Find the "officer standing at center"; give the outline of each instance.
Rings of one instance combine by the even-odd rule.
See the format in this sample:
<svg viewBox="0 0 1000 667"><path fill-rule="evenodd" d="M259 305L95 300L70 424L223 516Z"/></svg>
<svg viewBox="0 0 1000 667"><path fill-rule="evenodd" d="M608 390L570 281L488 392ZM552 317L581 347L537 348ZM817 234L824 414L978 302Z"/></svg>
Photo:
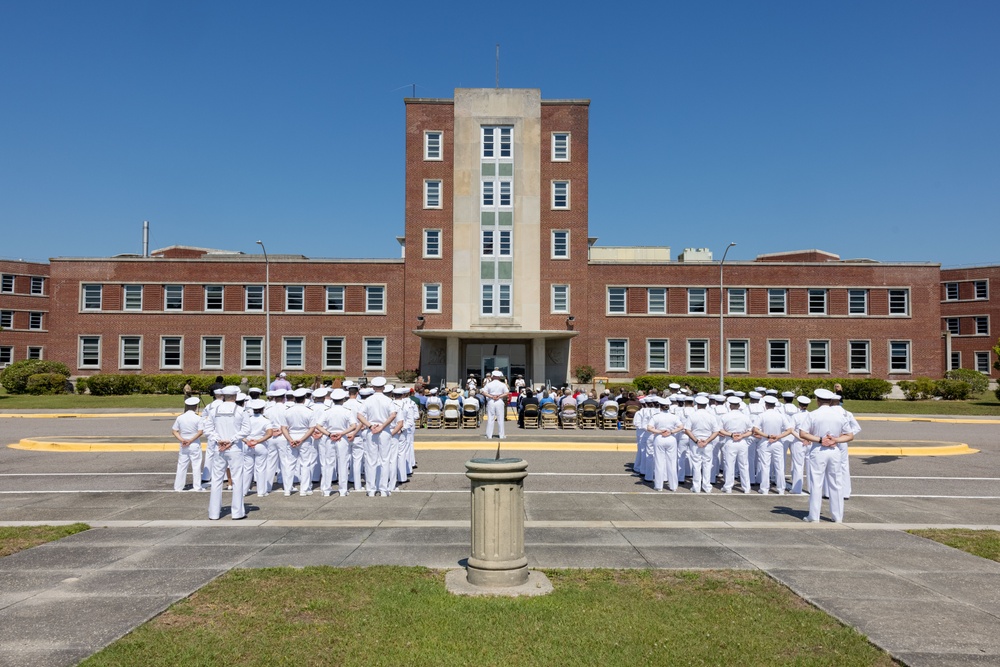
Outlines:
<svg viewBox="0 0 1000 667"><path fill-rule="evenodd" d="M491 380L485 384L481 392L486 400L486 407L488 419L486 430L486 438L491 440L494 430L494 425L498 423L498 434L500 439L505 439L506 399L509 394L509 388L503 380L502 371L494 370L491 375Z"/></svg>

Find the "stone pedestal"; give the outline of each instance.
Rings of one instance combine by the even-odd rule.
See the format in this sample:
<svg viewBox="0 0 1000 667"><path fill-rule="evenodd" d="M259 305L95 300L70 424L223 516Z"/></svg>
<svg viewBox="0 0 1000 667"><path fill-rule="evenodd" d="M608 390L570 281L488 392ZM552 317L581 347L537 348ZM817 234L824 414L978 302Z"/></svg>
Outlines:
<svg viewBox="0 0 1000 667"><path fill-rule="evenodd" d="M471 554L468 559L467 574L468 583L474 586L504 588L521 586L527 583L529 575L524 548L524 518L523 481L527 474L527 462L522 459L474 459L466 463L468 477L471 481Z"/></svg>

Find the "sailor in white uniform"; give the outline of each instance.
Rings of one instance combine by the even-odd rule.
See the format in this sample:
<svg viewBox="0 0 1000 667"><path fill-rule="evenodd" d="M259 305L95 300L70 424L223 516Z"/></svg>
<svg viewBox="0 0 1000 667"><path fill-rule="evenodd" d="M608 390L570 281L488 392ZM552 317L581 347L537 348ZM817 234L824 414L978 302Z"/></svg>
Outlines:
<svg viewBox="0 0 1000 667"><path fill-rule="evenodd" d="M340 388L331 391L332 406L322 412L315 427L326 439L328 444L320 453L322 472L320 488L325 497L332 495L332 482L335 469L338 480L338 490L341 497L348 495L348 488L350 457L350 439L357 432L359 425L353 412L344 405L349 393Z"/></svg>
<svg viewBox="0 0 1000 667"><path fill-rule="evenodd" d="M810 450L808 454L810 487L809 512L803 520L809 522L819 522L825 483L829 496L831 514L834 522L840 523L843 519L843 501L841 485L842 454L838 444L850 442L854 438L849 421L843 413L832 408L831 401L834 394L828 390L820 388L814 392L819 404L817 409L809 413L800 430L800 438L811 443Z"/></svg>
<svg viewBox="0 0 1000 667"><path fill-rule="evenodd" d="M396 411L390 398L384 394L386 379L379 375L370 382L374 393L366 399L357 414L358 421L370 431L370 445L366 448L364 460L364 470L367 495L372 498L377 492L382 496L389 496L395 484L395 467L389 463L392 445L389 428L396 417Z"/></svg>
<svg viewBox="0 0 1000 667"><path fill-rule="evenodd" d="M498 425L500 440L505 438L506 399L509 394L509 388L503 380L502 371L494 370L491 375L491 380L485 384L481 392L487 402L486 407L488 419L486 430L486 439L492 439L495 425Z"/></svg>
<svg viewBox="0 0 1000 667"><path fill-rule="evenodd" d="M172 433L179 443L179 450L177 468L174 486L174 490L179 492L184 490L185 482L188 468L192 470L192 491L203 491L202 482L202 458L201 437L203 433L202 428L202 417L195 411L200 402L197 397L190 397L184 400L185 407L184 412L175 419L172 428Z"/></svg>
<svg viewBox="0 0 1000 667"><path fill-rule="evenodd" d="M299 496L312 495L312 473L316 458L316 451L311 438L315 425L315 413L304 404L308 393L306 389L300 388L293 391L294 404L289 407L285 413L286 425L282 427L282 432L292 450L297 451L298 468L294 471L298 476L300 481ZM292 480L284 480L284 475L282 481L286 483L285 490L285 495L290 495Z"/></svg>
<svg viewBox="0 0 1000 667"><path fill-rule="evenodd" d="M748 444L747 439L751 436L753 427L750 417L742 411L743 401L735 395L726 399L730 411L720 419L721 427L719 434L722 438L719 443L724 447L725 465L725 480L723 488L723 493L731 493L735 480L735 474L738 466L741 485L744 493L750 493L751 485L748 456Z"/></svg>
<svg viewBox="0 0 1000 667"><path fill-rule="evenodd" d="M362 390L355 384L344 382L348 392L348 398L343 405L352 413L353 420L359 423L359 427L353 435L346 436L349 444L350 471L344 471L352 485L354 491L359 492L363 490L362 483L362 470L366 448L369 442L369 430L358 421L357 416L363 404L362 393L367 396L374 392L369 388Z"/></svg>
<svg viewBox="0 0 1000 667"><path fill-rule="evenodd" d="M215 454L218 448L212 446L212 440L206 435L207 444L206 446L202 479L203 484L211 481ZM204 426L205 422L211 415L214 410L223 402L222 393L223 387L219 387L213 391L214 398L212 402L207 405L201 413L202 419L202 429L204 432Z"/></svg>
<svg viewBox="0 0 1000 667"><path fill-rule="evenodd" d="M288 407L286 403L286 389L275 389L266 392L273 402L265 409L264 413L276 430L271 437L269 446L266 479L264 493L269 494L273 487L274 477L280 465L281 477L285 496L290 496L293 489L295 472L297 465L297 450L292 449L284 435L283 427L287 427L287 421L285 417Z"/></svg>
<svg viewBox="0 0 1000 667"><path fill-rule="evenodd" d="M841 479L842 495L844 500L848 500L851 495L852 488L850 474L848 443L841 443L837 446L841 451L842 458L841 475ZM842 396L835 393L830 405L836 410L841 411L848 420L852 434L856 436L862 430L854 414L844 408L841 404Z"/></svg>
<svg viewBox="0 0 1000 667"><path fill-rule="evenodd" d="M248 496L251 482L256 481L256 490L258 498L268 495L267 488L267 475L270 445L269 440L275 431L274 426L264 414L266 402L259 399L251 399L247 404L250 426L248 435L244 442L243 493Z"/></svg>
<svg viewBox="0 0 1000 667"><path fill-rule="evenodd" d="M792 415L795 429L791 437L791 443L789 447L790 471L790 492L795 495L801 495L803 491L803 482L807 475L806 466L806 456L809 446L809 442L803 442L799 436L799 432L804 426L809 416L808 409L811 399L806 396L799 396L796 400L800 411Z"/></svg>
<svg viewBox="0 0 1000 667"><path fill-rule="evenodd" d="M676 435L684 430L684 425L677 416L669 412L670 400L663 398L656 398L661 411L651 417L645 429L653 435L654 445L654 490L663 491L665 480L668 489L672 492L676 491L678 485L677 468L677 446Z"/></svg>
<svg viewBox="0 0 1000 667"><path fill-rule="evenodd" d="M778 400L770 394L762 399L766 409L758 416L758 420L754 427L754 433L758 440L758 465L760 477L759 493L766 496L769 492L772 470L778 495L784 495L785 489L784 462L784 439L794 432L794 424L784 411L778 408Z"/></svg>
<svg viewBox="0 0 1000 667"><path fill-rule="evenodd" d="M221 517L222 496L227 470L230 471L233 482L231 506L231 516L233 520L245 519L245 511L243 499L243 469L244 439L249 434L250 426L248 416L242 407L234 402L239 391L235 385L222 388L223 402L215 408L205 422L205 433L215 450L209 506L209 520L217 520Z"/></svg>
<svg viewBox="0 0 1000 667"><path fill-rule="evenodd" d="M714 480L712 473L715 443L722 425L714 412L708 408L709 398L702 396L695 397L696 410L684 421L685 432L691 444L692 488L693 493L704 492L709 494L712 490L711 484Z"/></svg>

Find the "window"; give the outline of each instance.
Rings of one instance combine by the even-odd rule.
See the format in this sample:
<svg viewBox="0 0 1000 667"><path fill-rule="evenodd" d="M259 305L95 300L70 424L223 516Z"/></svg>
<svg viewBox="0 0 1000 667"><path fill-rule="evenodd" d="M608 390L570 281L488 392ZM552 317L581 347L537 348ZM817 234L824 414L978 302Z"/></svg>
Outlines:
<svg viewBox="0 0 1000 667"><path fill-rule="evenodd" d="M364 338L364 368L374 370L384 368L384 352L385 338Z"/></svg>
<svg viewBox="0 0 1000 667"><path fill-rule="evenodd" d="M566 132L554 132L552 135L552 161L570 161L570 133Z"/></svg>
<svg viewBox="0 0 1000 667"><path fill-rule="evenodd" d="M570 209L570 204L569 197L570 185L569 181L552 181L552 201L551 205L552 209Z"/></svg>
<svg viewBox="0 0 1000 667"><path fill-rule="evenodd" d="M687 372L707 372L709 369L709 357L708 340L700 339L689 339L687 342Z"/></svg>
<svg viewBox="0 0 1000 667"><path fill-rule="evenodd" d="M223 294L224 296L224 287L219 285L207 285L205 288L205 311L222 311L224 307Z"/></svg>
<svg viewBox="0 0 1000 667"><path fill-rule="evenodd" d="M666 314L666 288L649 288L647 292L647 310L648 314Z"/></svg>
<svg viewBox="0 0 1000 667"><path fill-rule="evenodd" d="M482 129L482 158L508 158L512 157L512 128L508 126L506 127L492 127L484 126ZM496 148L499 143L499 149Z"/></svg>
<svg viewBox="0 0 1000 667"><path fill-rule="evenodd" d="M961 368L961 352L956 351L951 353L949 361L949 365L948 370L953 370Z"/></svg>
<svg viewBox="0 0 1000 667"><path fill-rule="evenodd" d="M499 256L504 257L508 257L512 256L511 230L500 230L498 233L499 242L498 247Z"/></svg>
<svg viewBox="0 0 1000 667"><path fill-rule="evenodd" d="M889 314L894 315L909 315L909 289L891 289L888 291L889 309Z"/></svg>
<svg viewBox="0 0 1000 667"><path fill-rule="evenodd" d="M34 359L39 360L43 358L43 347L39 346L29 346L27 349L27 359Z"/></svg>
<svg viewBox="0 0 1000 667"><path fill-rule="evenodd" d="M493 300L493 284L482 284L481 315L492 315L494 311Z"/></svg>
<svg viewBox="0 0 1000 667"><path fill-rule="evenodd" d="M178 336L163 336L161 339L161 350L160 367L163 369L174 369L182 367L182 337Z"/></svg>
<svg viewBox="0 0 1000 667"><path fill-rule="evenodd" d="M512 207L512 182L508 180L502 180L499 184L499 205L502 207Z"/></svg>
<svg viewBox="0 0 1000 667"><path fill-rule="evenodd" d="M34 330L43 330L43 312L31 312L29 315L29 329Z"/></svg>
<svg viewBox="0 0 1000 667"><path fill-rule="evenodd" d="M285 286L286 295L285 310L291 312L300 312L304 311L304 286Z"/></svg>
<svg viewBox="0 0 1000 667"><path fill-rule="evenodd" d="M783 289L773 289L768 289L768 314L774 315L786 313L786 304L787 290Z"/></svg>
<svg viewBox="0 0 1000 667"><path fill-rule="evenodd" d="M340 337L325 337L323 340L323 368L326 370L342 370L344 367L344 338Z"/></svg>
<svg viewBox="0 0 1000 667"><path fill-rule="evenodd" d="M511 284L499 284L498 315L511 315Z"/></svg>
<svg viewBox="0 0 1000 667"><path fill-rule="evenodd" d="M30 294L35 295L44 295L44 277L32 276L30 279Z"/></svg>
<svg viewBox="0 0 1000 667"><path fill-rule="evenodd" d="M569 246L568 242L569 236L569 231L565 230L552 230L552 241L551 258L569 258Z"/></svg>
<svg viewBox="0 0 1000 667"><path fill-rule="evenodd" d="M870 342L866 340L853 340L849 342L849 368L850 372L861 372L863 373L870 372Z"/></svg>
<svg viewBox="0 0 1000 667"><path fill-rule="evenodd" d="M959 283L955 282L945 283L945 300L950 301L954 301L959 300Z"/></svg>
<svg viewBox="0 0 1000 667"><path fill-rule="evenodd" d="M384 312L384 294L385 290L384 286L366 286L366 312Z"/></svg>
<svg viewBox="0 0 1000 667"><path fill-rule="evenodd" d="M984 316L976 316L975 319L976 331L976 335L989 335L989 322L988 317Z"/></svg>
<svg viewBox="0 0 1000 667"><path fill-rule="evenodd" d="M441 209L441 194L442 182L439 180L424 180L424 209Z"/></svg>
<svg viewBox="0 0 1000 667"><path fill-rule="evenodd" d="M99 368L101 364L100 355L100 336L79 336L79 368Z"/></svg>
<svg viewBox="0 0 1000 667"><path fill-rule="evenodd" d="M989 375L990 373L989 352L982 351L980 352L975 352L975 366L977 371Z"/></svg>
<svg viewBox="0 0 1000 667"><path fill-rule="evenodd" d="M83 310L100 310L102 307L102 285L98 284L82 284L83 296Z"/></svg>
<svg viewBox="0 0 1000 667"><path fill-rule="evenodd" d="M441 312L440 293L441 285L437 283L423 284L423 312Z"/></svg>
<svg viewBox="0 0 1000 667"><path fill-rule="evenodd" d="M482 181L482 207L485 208L493 207L495 205L494 190L494 181Z"/></svg>
<svg viewBox="0 0 1000 667"><path fill-rule="evenodd" d="M283 345L282 364L283 368L289 368L300 369L304 368L304 337L284 337L282 340Z"/></svg>
<svg viewBox="0 0 1000 667"><path fill-rule="evenodd" d="M13 317L14 313L10 310L4 310L0 312L0 328L7 330L13 329Z"/></svg>
<svg viewBox="0 0 1000 667"><path fill-rule="evenodd" d="M647 339L647 369L650 371L665 371L669 370L669 341L666 339Z"/></svg>
<svg viewBox="0 0 1000 667"><path fill-rule="evenodd" d="M220 336L204 336L202 339L202 360L201 365L203 369L221 369L223 356L223 338Z"/></svg>
<svg viewBox="0 0 1000 667"><path fill-rule="evenodd" d="M945 324L946 330L950 333L957 336L960 332L960 322L959 318L945 318Z"/></svg>
<svg viewBox="0 0 1000 667"><path fill-rule="evenodd" d="M142 301L143 289L142 285L123 285L123 309L129 311L142 311Z"/></svg>
<svg viewBox="0 0 1000 667"><path fill-rule="evenodd" d="M706 305L706 288L688 288L688 314L703 314L707 312Z"/></svg>
<svg viewBox="0 0 1000 667"><path fill-rule="evenodd" d="M562 284L560 285L552 285L551 290L551 313L569 313L569 285Z"/></svg>
<svg viewBox="0 0 1000 667"><path fill-rule="evenodd" d="M125 369L134 369L141 368L141 336L120 336L120 368Z"/></svg>
<svg viewBox="0 0 1000 667"><path fill-rule="evenodd" d="M974 295L976 300L988 300L988 281L982 280L984 281L974 281Z"/></svg>
<svg viewBox="0 0 1000 667"><path fill-rule="evenodd" d="M184 285L164 285L164 310L183 310L183 299Z"/></svg>
<svg viewBox="0 0 1000 667"><path fill-rule="evenodd" d="M487 257L494 256L495 252L494 243L494 232L491 230L483 230L482 234L481 255Z"/></svg>
<svg viewBox="0 0 1000 667"><path fill-rule="evenodd" d="M0 292L5 293L14 293L15 287L15 275L3 274L0 278Z"/></svg>
<svg viewBox="0 0 1000 667"><path fill-rule="evenodd" d="M423 258L439 258L442 256L441 251L441 229L425 229L423 243Z"/></svg>
<svg viewBox="0 0 1000 667"><path fill-rule="evenodd" d="M441 148L442 140L442 132L438 131L425 131L424 136L424 160L442 160Z"/></svg>
<svg viewBox="0 0 1000 667"><path fill-rule="evenodd" d="M728 288L728 314L733 315L746 315L746 294L747 290L743 288Z"/></svg>
<svg viewBox="0 0 1000 667"><path fill-rule="evenodd" d="M243 337L242 343L241 367L245 369L251 368L254 369L259 369L264 367L263 358L263 337Z"/></svg>
<svg viewBox="0 0 1000 667"><path fill-rule="evenodd" d="M809 352L809 372L829 372L829 341L823 340L812 340L808 342Z"/></svg>
<svg viewBox="0 0 1000 667"><path fill-rule="evenodd" d="M263 312L265 308L264 290L264 286L256 285L249 285L245 287L245 310L252 312Z"/></svg>
<svg viewBox="0 0 1000 667"><path fill-rule="evenodd" d="M823 315L827 313L827 289L809 289L808 294L808 302L809 314L819 315Z"/></svg>
<svg viewBox="0 0 1000 667"><path fill-rule="evenodd" d="M327 286L326 291L326 308L327 312L344 312L345 308L344 301L344 286Z"/></svg>
<svg viewBox="0 0 1000 667"><path fill-rule="evenodd" d="M607 369L610 371L628 371L628 339L607 339Z"/></svg>
<svg viewBox="0 0 1000 667"><path fill-rule="evenodd" d="M910 341L890 341L890 372L910 372Z"/></svg>
<svg viewBox="0 0 1000 667"><path fill-rule="evenodd" d="M13 362L13 346L0 346L0 367L5 367L9 365Z"/></svg>
<svg viewBox="0 0 1000 667"><path fill-rule="evenodd" d="M768 340L768 367L770 372L790 372L789 345L789 340Z"/></svg>
<svg viewBox="0 0 1000 667"><path fill-rule="evenodd" d="M727 343L727 368L729 372L749 372L749 355L748 353L749 341L745 340L729 340Z"/></svg>
<svg viewBox="0 0 1000 667"><path fill-rule="evenodd" d="M852 289L848 291L849 315L866 315L868 310L868 290L860 289Z"/></svg>
<svg viewBox="0 0 1000 667"><path fill-rule="evenodd" d="M609 314L626 314L626 294L627 288L621 287L608 287L608 304L607 308Z"/></svg>

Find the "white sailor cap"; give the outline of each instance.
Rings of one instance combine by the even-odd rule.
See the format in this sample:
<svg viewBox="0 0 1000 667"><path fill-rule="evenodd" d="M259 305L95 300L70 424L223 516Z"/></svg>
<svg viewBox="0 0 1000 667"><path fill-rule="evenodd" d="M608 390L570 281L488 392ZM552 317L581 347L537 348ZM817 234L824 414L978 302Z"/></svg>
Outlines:
<svg viewBox="0 0 1000 667"><path fill-rule="evenodd" d="M731 405L738 405L742 402L738 397L734 396L730 396L727 400L727 403Z"/></svg>
<svg viewBox="0 0 1000 667"><path fill-rule="evenodd" d="M342 386L346 391L349 387L356 386L354 382L350 380L345 380L342 382Z"/></svg>
<svg viewBox="0 0 1000 667"><path fill-rule="evenodd" d="M363 397L370 396L374 394L374 389L370 387L365 387L359 390L359 394Z"/></svg>
<svg viewBox="0 0 1000 667"><path fill-rule="evenodd" d="M255 399L250 401L247 405L248 408L252 410L260 410L265 408L267 404L264 400L259 399Z"/></svg>
<svg viewBox="0 0 1000 667"><path fill-rule="evenodd" d="M226 396L230 395L234 396L240 393L237 386L230 385L222 388L221 393Z"/></svg>
<svg viewBox="0 0 1000 667"><path fill-rule="evenodd" d="M280 372L278 377L285 378L287 377L287 373L283 372Z"/></svg>
<svg viewBox="0 0 1000 667"><path fill-rule="evenodd" d="M695 395L697 396L708 397L710 394L707 392L699 392Z"/></svg>
<svg viewBox="0 0 1000 667"><path fill-rule="evenodd" d="M671 389L675 390L679 390L681 387L681 385L677 383L671 383L667 386Z"/></svg>
<svg viewBox="0 0 1000 667"><path fill-rule="evenodd" d="M492 377L503 377L503 373L502 372L498 370L494 370L491 374Z"/></svg>
<svg viewBox="0 0 1000 667"><path fill-rule="evenodd" d="M776 389L767 389L765 392L766 395L775 396L779 395Z"/></svg>
<svg viewBox="0 0 1000 667"><path fill-rule="evenodd" d="M388 383L384 385L384 392L387 393L391 393L395 390L395 385L391 383Z"/></svg>
<svg viewBox="0 0 1000 667"><path fill-rule="evenodd" d="M816 398L822 400L831 400L835 394L829 390L822 388L817 388L813 393Z"/></svg>
<svg viewBox="0 0 1000 667"><path fill-rule="evenodd" d="M259 394L263 393L263 389L256 387L250 387L246 393L251 394L255 393L259 395Z"/></svg>
<svg viewBox="0 0 1000 667"><path fill-rule="evenodd" d="M332 401L338 401L346 399L349 396L348 392L341 388L334 388L330 394Z"/></svg>
<svg viewBox="0 0 1000 667"><path fill-rule="evenodd" d="M185 399L184 404L188 406L197 406L200 402L199 398L193 396Z"/></svg>
<svg viewBox="0 0 1000 667"><path fill-rule="evenodd" d="M218 396L223 394L223 388L221 387L213 390L212 394Z"/></svg>
<svg viewBox="0 0 1000 667"><path fill-rule="evenodd" d="M749 397L756 400L762 398L762 394L755 390L750 392L749 393Z"/></svg>
<svg viewBox="0 0 1000 667"><path fill-rule="evenodd" d="M286 395L286 390L282 389L277 389L273 390L270 390L265 393L269 397L280 397Z"/></svg>
<svg viewBox="0 0 1000 667"><path fill-rule="evenodd" d="M371 380L370 385L373 387L385 387L387 382L385 377L381 376L377 376Z"/></svg>
<svg viewBox="0 0 1000 667"><path fill-rule="evenodd" d="M796 400L799 404L803 405L807 405L812 402L811 401L812 399L806 396L802 395L799 395Z"/></svg>
<svg viewBox="0 0 1000 667"><path fill-rule="evenodd" d="M766 392L766 388L762 386L759 386L754 388L754 390L758 392Z"/></svg>
<svg viewBox="0 0 1000 667"><path fill-rule="evenodd" d="M731 389L726 389L722 392L724 396L730 396L735 394L735 391Z"/></svg>
<svg viewBox="0 0 1000 667"><path fill-rule="evenodd" d="M238 392L236 396L238 396L236 398L237 402L244 401L246 401L249 397L245 394L241 392Z"/></svg>
<svg viewBox="0 0 1000 667"><path fill-rule="evenodd" d="M739 391L735 391L734 390L733 395L734 396L741 399L745 397L746 396L745 392Z"/></svg>
<svg viewBox="0 0 1000 667"><path fill-rule="evenodd" d="M785 391L780 394L784 398L793 398L795 397L795 393L791 391Z"/></svg>
<svg viewBox="0 0 1000 667"><path fill-rule="evenodd" d="M831 400L839 401L842 400L842 396L838 394L834 393L831 397Z"/></svg>
<svg viewBox="0 0 1000 667"><path fill-rule="evenodd" d="M394 394L402 396L406 395L410 392L408 388L400 386L402 387L396 387L392 390Z"/></svg>
<svg viewBox="0 0 1000 667"><path fill-rule="evenodd" d="M300 398L304 397L308 395L308 390L305 388L299 387L301 388L295 389L292 393L293 397Z"/></svg>
<svg viewBox="0 0 1000 667"><path fill-rule="evenodd" d="M432 395L437 395L438 393L438 388L434 387L429 390L429 393Z"/></svg>
<svg viewBox="0 0 1000 667"><path fill-rule="evenodd" d="M324 398L328 393L328 389L324 388L325 387L321 387L313 391L313 398Z"/></svg>
<svg viewBox="0 0 1000 667"><path fill-rule="evenodd" d="M654 397L654 400L661 406L667 406L670 404L670 400L666 398L660 397Z"/></svg>
<svg viewBox="0 0 1000 667"><path fill-rule="evenodd" d="M776 397L768 395L764 397L764 403L768 405L777 405L778 401Z"/></svg>
<svg viewBox="0 0 1000 667"><path fill-rule="evenodd" d="M705 396L697 396L694 400L696 404L701 405L708 405L709 401L709 399Z"/></svg>

